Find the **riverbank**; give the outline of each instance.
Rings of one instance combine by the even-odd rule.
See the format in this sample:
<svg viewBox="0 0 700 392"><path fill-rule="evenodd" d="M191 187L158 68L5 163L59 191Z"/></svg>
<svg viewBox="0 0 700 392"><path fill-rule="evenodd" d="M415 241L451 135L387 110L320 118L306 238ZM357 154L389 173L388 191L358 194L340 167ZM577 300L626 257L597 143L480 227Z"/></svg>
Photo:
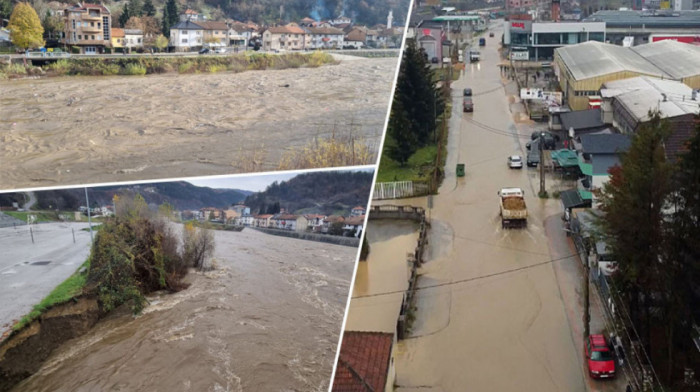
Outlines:
<svg viewBox="0 0 700 392"><path fill-rule="evenodd" d="M171 56L105 57L85 58L87 57L61 59L42 66L35 66L16 63L6 64L0 63L0 79L15 79L30 76L50 77L63 76L86 76L143 75L171 73L185 74L198 73L241 72L253 70L282 69L307 67L313 68L325 65L338 63L332 55L318 51L310 53L271 54L252 52L223 56L175 57Z"/></svg>

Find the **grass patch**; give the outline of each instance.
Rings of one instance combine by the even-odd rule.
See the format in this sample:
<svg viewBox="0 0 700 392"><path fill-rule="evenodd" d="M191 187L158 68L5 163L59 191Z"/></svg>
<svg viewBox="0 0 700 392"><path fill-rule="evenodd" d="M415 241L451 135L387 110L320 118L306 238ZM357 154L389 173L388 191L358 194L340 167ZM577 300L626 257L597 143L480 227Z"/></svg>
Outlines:
<svg viewBox="0 0 700 392"><path fill-rule="evenodd" d="M72 221L74 220L74 214L71 212L65 212L45 211L4 211L5 214L26 222L28 215L32 215L36 216L35 222L52 222L63 221L67 220ZM62 215L65 219L60 219Z"/></svg>
<svg viewBox="0 0 700 392"><path fill-rule="evenodd" d="M377 177L377 182L412 181L427 181L431 178L437 153L437 145L428 145L417 150L409 159L405 166L400 166L398 162L392 159L388 155L383 154L381 160ZM391 142L388 135L385 142L385 146Z"/></svg>
<svg viewBox="0 0 700 392"><path fill-rule="evenodd" d="M124 70L123 74L126 75L145 75L147 71L146 67L142 65L138 64L127 64Z"/></svg>
<svg viewBox="0 0 700 392"><path fill-rule="evenodd" d="M445 80L445 77L450 74L449 73L450 67L445 67L447 68L435 68L431 71L433 71L433 80L436 81L440 81ZM456 69L452 69L452 76L451 81L455 81L459 79L460 73L461 71Z"/></svg>
<svg viewBox="0 0 700 392"><path fill-rule="evenodd" d="M54 306L68 301L82 294L86 281L86 274L79 271L85 267L86 272L89 268L89 260L87 260L75 273L58 286L46 297L38 304L34 306L32 311L20 319L20 321L11 328L15 331L19 331L38 317L47 310Z"/></svg>
<svg viewBox="0 0 700 392"><path fill-rule="evenodd" d="M279 164L278 169L283 170L328 167L364 165L375 163L377 158L375 150L363 139L352 136L344 137L339 137L333 136L329 138L318 138L301 148L293 148L284 153Z"/></svg>

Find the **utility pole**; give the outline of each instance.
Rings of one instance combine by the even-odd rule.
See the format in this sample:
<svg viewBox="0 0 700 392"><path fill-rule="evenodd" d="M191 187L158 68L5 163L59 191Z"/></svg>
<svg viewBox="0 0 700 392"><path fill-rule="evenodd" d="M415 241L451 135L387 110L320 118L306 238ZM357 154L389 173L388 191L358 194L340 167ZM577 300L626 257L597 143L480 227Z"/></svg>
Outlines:
<svg viewBox="0 0 700 392"><path fill-rule="evenodd" d="M87 188L85 188L85 193L87 210L88 216L89 230L91 238L91 243L95 242L94 241L93 232L91 222L91 214L89 201Z"/></svg>
<svg viewBox="0 0 700 392"><path fill-rule="evenodd" d="M539 142L540 160L539 164L540 168L540 197L543 197L546 193L545 184L544 161L544 138L545 134L543 131L540 135Z"/></svg>
<svg viewBox="0 0 700 392"><path fill-rule="evenodd" d="M584 309L583 320L584 326L583 330L584 338L584 343L590 334L590 298L589 300L590 281L589 252L589 247L587 243L584 243L585 253L583 263L584 264L583 285Z"/></svg>

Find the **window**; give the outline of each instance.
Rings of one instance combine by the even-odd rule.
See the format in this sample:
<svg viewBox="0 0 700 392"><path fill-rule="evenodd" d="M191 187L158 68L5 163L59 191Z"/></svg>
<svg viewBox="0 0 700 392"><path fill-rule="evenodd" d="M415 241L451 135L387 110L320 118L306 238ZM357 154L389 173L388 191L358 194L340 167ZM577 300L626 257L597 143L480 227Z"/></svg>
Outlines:
<svg viewBox="0 0 700 392"><path fill-rule="evenodd" d="M90 22L90 27L94 27L94 22Z"/></svg>
<svg viewBox="0 0 700 392"><path fill-rule="evenodd" d="M137 43L139 43L140 44L142 40L143 39L139 38L137 39Z"/></svg>
<svg viewBox="0 0 700 392"><path fill-rule="evenodd" d="M76 34L76 32L73 32L73 41L77 41Z"/></svg>
<svg viewBox="0 0 700 392"><path fill-rule="evenodd" d="M82 35L78 35L78 40L81 40L82 39Z"/></svg>
<svg viewBox="0 0 700 392"><path fill-rule="evenodd" d="M91 39L94 40L95 40L95 35L91 35Z"/></svg>
<svg viewBox="0 0 700 392"><path fill-rule="evenodd" d="M98 22L97 27L100 28L101 28L101 24L102 23Z"/></svg>
<svg viewBox="0 0 700 392"><path fill-rule="evenodd" d="M76 29L76 20L74 19L72 19L72 29Z"/></svg>
<svg viewBox="0 0 700 392"><path fill-rule="evenodd" d="M184 44L188 42L188 39L186 38L182 38L182 43Z"/></svg>

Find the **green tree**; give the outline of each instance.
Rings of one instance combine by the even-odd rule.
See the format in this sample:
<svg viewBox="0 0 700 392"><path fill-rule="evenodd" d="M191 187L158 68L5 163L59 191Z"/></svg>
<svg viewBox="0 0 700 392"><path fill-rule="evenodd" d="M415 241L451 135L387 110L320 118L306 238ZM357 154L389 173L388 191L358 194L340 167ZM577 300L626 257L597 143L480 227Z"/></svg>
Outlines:
<svg viewBox="0 0 700 392"><path fill-rule="evenodd" d="M11 0L0 0L0 20L3 19L9 19L12 13L13 9Z"/></svg>
<svg viewBox="0 0 700 392"><path fill-rule="evenodd" d="M330 225L328 232L331 235L342 235L343 233L343 226L344 226L343 222L335 222Z"/></svg>
<svg viewBox="0 0 700 392"><path fill-rule="evenodd" d="M168 40L165 36L161 34L155 39L154 46L160 51L167 48L169 44Z"/></svg>
<svg viewBox="0 0 700 392"><path fill-rule="evenodd" d="M642 336L639 336L650 352L650 335L652 322L650 309L652 295L663 288L663 238L664 208L667 204L671 186L670 178L671 168L665 157L664 142L669 132L668 123L657 113L650 113L650 120L641 126L638 132L633 136L629 150L621 157L621 166L611 169L611 178L600 193L601 210L605 212L605 217L600 222L609 243L618 261L618 272L614 278L630 312L632 320Z"/></svg>
<svg viewBox="0 0 700 392"><path fill-rule="evenodd" d="M45 36L49 38L60 38L60 33L64 31L65 26L62 18L56 15L51 15L51 13L48 9L42 22L44 30Z"/></svg>
<svg viewBox="0 0 700 392"><path fill-rule="evenodd" d="M175 0L167 0L164 7L163 14L162 24L163 28L163 33L166 37L170 37L170 28L178 23L179 19L179 15L177 7Z"/></svg>
<svg viewBox="0 0 700 392"><path fill-rule="evenodd" d="M129 9L130 17L136 16L139 17L143 15L143 5L140 0L130 0L128 4L129 4Z"/></svg>
<svg viewBox="0 0 700 392"><path fill-rule="evenodd" d="M683 368L688 367L688 353L695 349L692 343L692 320L700 320L700 309L697 288L700 281L700 230L700 218L700 179L700 116L697 116L694 134L687 144L687 151L680 156L674 177L674 190L672 200L674 211L668 225L665 265L662 271L665 275L662 280L666 283L666 289L661 291L664 302L662 307L663 317L666 341L666 362L668 366L665 372L666 379L671 380L674 376L679 377Z"/></svg>
<svg viewBox="0 0 700 392"><path fill-rule="evenodd" d="M122 28L126 26L127 23L131 16L128 4L124 4L124 6L122 10L122 12L119 17L119 23Z"/></svg>
<svg viewBox="0 0 700 392"><path fill-rule="evenodd" d="M45 43L43 37L44 29L36 12L29 3L24 2L16 5L12 13L8 27L11 32L12 43L16 46L25 49L44 46Z"/></svg>
<svg viewBox="0 0 700 392"><path fill-rule="evenodd" d="M409 158L417 150L417 135L415 134L401 100L395 96L392 106L387 132L388 136L387 141L387 153L392 159L398 162L401 166L405 165Z"/></svg>
<svg viewBox="0 0 700 392"><path fill-rule="evenodd" d="M156 10L152 2L152 0L145 0L144 4L143 5L142 12L147 16L154 17L156 13Z"/></svg>

